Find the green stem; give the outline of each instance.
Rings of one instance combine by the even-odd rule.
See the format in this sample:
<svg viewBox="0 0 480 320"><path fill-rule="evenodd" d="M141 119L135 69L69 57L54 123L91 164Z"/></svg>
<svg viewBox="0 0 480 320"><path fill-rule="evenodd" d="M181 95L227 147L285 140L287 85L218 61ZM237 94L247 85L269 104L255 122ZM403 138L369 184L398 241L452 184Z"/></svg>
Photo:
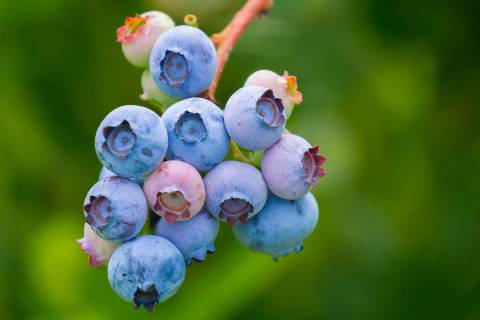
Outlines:
<svg viewBox="0 0 480 320"><path fill-rule="evenodd" d="M239 147L235 142L231 141L230 144L230 152L233 159L247 163L251 164L249 157L248 157L243 153Z"/></svg>

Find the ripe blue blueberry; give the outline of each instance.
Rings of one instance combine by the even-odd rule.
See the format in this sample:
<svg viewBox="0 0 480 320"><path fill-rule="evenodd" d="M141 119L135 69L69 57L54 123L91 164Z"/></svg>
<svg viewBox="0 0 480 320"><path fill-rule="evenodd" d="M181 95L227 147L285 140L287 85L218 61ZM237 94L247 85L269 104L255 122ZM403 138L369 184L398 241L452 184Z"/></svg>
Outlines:
<svg viewBox="0 0 480 320"><path fill-rule="evenodd" d="M226 161L217 165L205 175L204 181L206 192L206 198L205 205L209 212L215 217L225 221L230 224L234 224L239 222L243 223L248 219L257 214L263 207L267 198L267 188L264 180L260 172L254 166L238 161Z"/></svg>
<svg viewBox="0 0 480 320"><path fill-rule="evenodd" d="M274 144L280 137L285 126L285 116L284 107L281 100L274 95L272 90L258 86L247 86L238 90L231 96L227 102L224 113L226 129L232 140L242 147L251 150L259 150L267 148Z"/></svg>
<svg viewBox="0 0 480 320"><path fill-rule="evenodd" d="M288 256L292 251L298 253L303 249L303 241L313 232L318 220L318 206L313 194L309 193L298 200L286 200L279 198L270 193L267 202L262 211L244 224L236 224L233 229L236 237L243 245L254 251L270 255L275 260L280 256Z"/></svg>
<svg viewBox="0 0 480 320"><path fill-rule="evenodd" d="M229 137L225 129L222 110L210 101L202 98L191 98L175 103L161 116L167 130L169 142L166 158L180 160L188 163L200 171L206 171L222 161L227 153L229 148Z"/></svg>
<svg viewBox="0 0 480 320"><path fill-rule="evenodd" d="M127 301L132 302L135 309L143 305L148 311L152 311L155 305L162 302L172 296L180 287L184 279L186 270L184 260L179 250L169 241L161 237L152 235L144 235L123 244L115 250L108 264L108 279L113 290L121 297Z"/></svg>
<svg viewBox="0 0 480 320"><path fill-rule="evenodd" d="M185 221L178 221L171 223L167 222L166 219L161 219L157 224L155 228L155 234L171 241L180 251L185 259L187 265L191 264L192 259L198 261L204 261L207 253L213 253L215 250L214 245L214 241L218 233L219 228L219 224L218 220L211 216L206 209L202 209L196 216L189 220Z"/></svg>
<svg viewBox="0 0 480 320"><path fill-rule="evenodd" d="M318 155L319 147L312 147L305 139L293 134L283 134L280 140L274 145L265 151L262 159L261 170L270 191L279 197L290 200L298 199L306 194L317 183L318 177L324 176L327 172L320 166L327 160L324 156Z"/></svg>
<svg viewBox="0 0 480 320"><path fill-rule="evenodd" d="M153 48L150 59L150 71L154 80L163 92L171 96L185 98L196 96L205 91L213 80L217 65L217 61L215 49L211 41L206 34L197 28L189 26L178 26L167 31L160 36Z"/></svg>
<svg viewBox="0 0 480 320"><path fill-rule="evenodd" d="M132 178L136 178L143 177L153 171L165 156L168 145L168 136L164 125L160 117L154 112L149 109L139 106L128 105L117 108L108 114L101 123L97 131L95 139L95 144L97 155L104 166L118 175L123 177Z"/></svg>
<svg viewBox="0 0 480 320"><path fill-rule="evenodd" d="M128 179L119 177L108 177L97 182L89 191L85 199L83 208L85 217L85 220L96 234L104 239L114 241L125 241L134 237L139 233L146 221L148 207L146 198L140 186Z"/></svg>

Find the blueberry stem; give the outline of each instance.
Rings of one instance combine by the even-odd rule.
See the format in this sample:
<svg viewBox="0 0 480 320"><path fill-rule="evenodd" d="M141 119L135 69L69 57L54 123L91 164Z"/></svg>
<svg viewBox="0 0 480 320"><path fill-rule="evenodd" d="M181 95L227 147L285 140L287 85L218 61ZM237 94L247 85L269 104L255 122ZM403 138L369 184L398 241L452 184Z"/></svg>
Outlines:
<svg viewBox="0 0 480 320"><path fill-rule="evenodd" d="M250 164L251 164L251 162L248 156L245 155L240 148L235 142L231 141L230 144L230 149L231 159L232 157L235 161L236 160Z"/></svg>
<svg viewBox="0 0 480 320"><path fill-rule="evenodd" d="M225 65L229 58L231 52L240 36L247 28L254 19L267 13L273 2L272 0L247 0L243 7L236 13L231 21L220 33L214 34L211 37L212 42L214 43L217 49L218 64L214 79L204 96L215 103L215 93Z"/></svg>

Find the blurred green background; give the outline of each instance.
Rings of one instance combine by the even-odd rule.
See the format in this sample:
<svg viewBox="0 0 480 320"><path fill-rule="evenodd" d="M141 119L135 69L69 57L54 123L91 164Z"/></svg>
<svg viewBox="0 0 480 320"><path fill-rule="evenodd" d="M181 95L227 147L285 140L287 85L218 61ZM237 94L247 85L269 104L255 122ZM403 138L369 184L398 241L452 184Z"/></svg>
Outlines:
<svg viewBox="0 0 480 320"><path fill-rule="evenodd" d="M251 253L234 240L231 230L224 224L216 242L217 252L204 263L190 266L185 283L177 295L150 314L143 310L135 311L109 288L105 268L98 270L87 267L87 257L73 240L82 237L83 223L81 205L88 188L95 182L100 167L92 145L97 125L110 110L122 104L139 104L141 71L127 64L115 39L115 29L123 23L124 17L150 9L160 9L172 15L179 24L186 13L197 14L201 27L209 34L221 30L243 1L185 0L130 1L22 0L0 2L0 129L0 168L0 319L322 319L480 319L480 194L478 184L480 176L480 43L479 2L475 0L458 1L328 0L287 1L277 0L268 18L255 22L240 39L225 70L218 94L221 103L255 70L268 67L280 73L286 70L297 76L304 99L289 122L289 129L320 145L322 152L328 156L328 174L314 191L321 208L320 223L301 254L273 262L269 257Z"/></svg>

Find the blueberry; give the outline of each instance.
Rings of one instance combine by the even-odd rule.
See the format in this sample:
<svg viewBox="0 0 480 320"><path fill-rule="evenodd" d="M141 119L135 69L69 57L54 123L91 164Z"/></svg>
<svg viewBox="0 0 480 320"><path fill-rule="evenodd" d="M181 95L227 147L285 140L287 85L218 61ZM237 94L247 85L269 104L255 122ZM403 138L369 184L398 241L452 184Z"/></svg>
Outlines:
<svg viewBox="0 0 480 320"><path fill-rule="evenodd" d="M325 175L326 171L321 166L326 160L325 156L318 155L319 147L312 147L305 139L293 134L284 134L277 143L265 151L262 160L261 167L262 173L269 189L273 193L279 197L290 200L298 199L306 194L317 182L318 177Z"/></svg>
<svg viewBox="0 0 480 320"><path fill-rule="evenodd" d="M229 149L229 138L224 125L222 110L213 103L208 100L201 98L191 98L175 103L161 116L167 129L169 144L166 157L169 159L175 159L184 161L190 164L200 171L207 171L223 160Z"/></svg>
<svg viewBox="0 0 480 320"><path fill-rule="evenodd" d="M297 80L295 76L289 74L286 70L282 76L281 76L270 70L258 70L250 75L245 82L245 86L250 86L252 85L261 86L272 90L275 96L280 98L285 108L286 118L289 118L293 110L294 106L302 102L302 94L298 89Z"/></svg>
<svg viewBox="0 0 480 320"><path fill-rule="evenodd" d="M286 200L279 198L272 194L269 194L267 202L263 209L256 216L249 220L244 224L236 224L233 229L236 237L243 245L254 251L270 255L275 260L280 256L287 256L293 251L297 253L303 249L303 242L313 231L317 223L318 217L318 206L313 194L309 193L298 200Z"/></svg>
<svg viewBox="0 0 480 320"><path fill-rule="evenodd" d="M92 229L88 223L84 223L84 237L76 241L81 245L81 250L89 255L88 260L90 266L95 267L99 267L104 264L107 264L114 250L118 247L118 243L106 240L98 236Z"/></svg>
<svg viewBox="0 0 480 320"><path fill-rule="evenodd" d="M246 86L235 92L228 100L225 109L225 126L230 137L240 146L250 150L259 150L267 148L275 143L280 137L285 126L285 114L283 105L280 99L276 97L271 89L267 89L259 86Z"/></svg>
<svg viewBox="0 0 480 320"><path fill-rule="evenodd" d="M139 233L146 221L148 207L146 199L140 186L128 179L119 177L108 177L97 182L89 191L85 199L83 207L86 223L88 223L96 234L104 239L114 241L125 241L134 237Z"/></svg>
<svg viewBox="0 0 480 320"><path fill-rule="evenodd" d="M161 34L167 30L172 28L176 25L171 18L163 12L157 11L149 11L134 17L127 17L125 20L125 24L117 29L117 41L122 43L122 50L126 58L132 65L143 68L148 67L150 55L154 44Z"/></svg>
<svg viewBox="0 0 480 320"><path fill-rule="evenodd" d="M169 96L159 89L153 80L150 73L147 68L142 74L141 79L141 84L143 92L140 96L141 100L150 102L153 105L159 108L162 112L166 110L169 106L178 101L178 98L176 98Z"/></svg>
<svg viewBox="0 0 480 320"><path fill-rule="evenodd" d="M186 220L195 216L203 207L205 198L205 190L202 178L198 172L190 165L184 162L174 160L163 162L147 179L144 184L144 191L151 209L159 215L165 218L169 222Z"/></svg>
<svg viewBox="0 0 480 320"><path fill-rule="evenodd" d="M108 114L101 123L97 131L95 139L95 144L97 155L104 166L118 175L123 177L132 178L137 178L142 177L152 172L163 159L166 153L168 145L168 136L164 125L160 117L155 113L149 109L138 106L128 105L117 108Z"/></svg>
<svg viewBox="0 0 480 320"><path fill-rule="evenodd" d="M115 250L108 264L108 279L113 290L121 297L127 301L132 302L135 309L143 305L148 311L152 311L155 305L164 301L173 295L179 288L184 280L186 269L184 260L179 250L169 241L161 237L152 235L144 235L123 244Z"/></svg>
<svg viewBox="0 0 480 320"><path fill-rule="evenodd" d="M230 224L241 222L242 223L256 214L263 208L267 198L267 188L264 180L260 172L254 166L238 161L226 161L219 164L209 171L204 178L206 193L206 199L205 203L208 210L214 217L225 221Z"/></svg>
<svg viewBox="0 0 480 320"><path fill-rule="evenodd" d="M217 65L217 59L215 49L211 41L206 34L197 28L189 26L177 26L161 35L154 45L150 59L150 71L154 80L161 90L171 96L185 98L196 96L205 91L213 80Z"/></svg>
<svg viewBox="0 0 480 320"><path fill-rule="evenodd" d="M110 177L119 176L105 167L102 167L100 172L98 180L101 180L105 178ZM141 186L143 186L144 180L145 182L146 177L140 177L138 178L132 179L134 178L129 179L135 182Z"/></svg>
<svg viewBox="0 0 480 320"><path fill-rule="evenodd" d="M207 253L213 253L215 250L214 245L214 241L218 233L219 227L219 221L210 215L206 209L202 209L195 217L189 220L169 223L164 219L161 219L157 224L155 228L155 234L163 237L171 241L180 251L185 259L187 265L191 264L192 259L198 261L204 261Z"/></svg>

